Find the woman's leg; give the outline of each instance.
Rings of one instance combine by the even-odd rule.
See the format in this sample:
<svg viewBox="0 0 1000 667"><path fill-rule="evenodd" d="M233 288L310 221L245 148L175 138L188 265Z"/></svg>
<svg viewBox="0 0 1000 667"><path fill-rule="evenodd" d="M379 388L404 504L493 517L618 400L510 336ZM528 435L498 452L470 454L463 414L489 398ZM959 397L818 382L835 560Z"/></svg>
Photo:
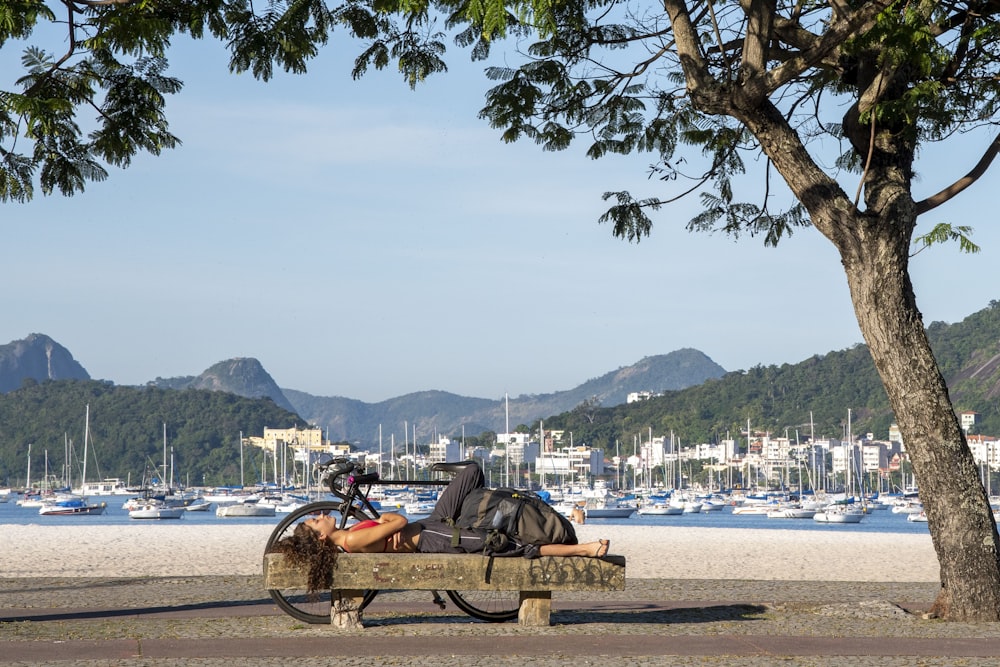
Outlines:
<svg viewBox="0 0 1000 667"><path fill-rule="evenodd" d="M433 511L426 521L428 523L452 520L458 519L462 508L463 501L470 492L485 486L485 478L477 462L469 462L453 479L445 488L438 500Z"/></svg>
<svg viewBox="0 0 1000 667"><path fill-rule="evenodd" d="M557 544L542 545L539 549L539 555L544 556L574 556L603 557L607 555L609 550L610 540L602 539L594 542L573 545Z"/></svg>
<svg viewBox="0 0 1000 667"><path fill-rule="evenodd" d="M417 550L424 553L477 553L483 551L485 544L485 532L458 528L453 524L460 516L464 500L471 493L485 486L485 479L479 465L474 462L470 462L458 472L451 482L445 488L429 516L416 522L422 528L417 545Z"/></svg>

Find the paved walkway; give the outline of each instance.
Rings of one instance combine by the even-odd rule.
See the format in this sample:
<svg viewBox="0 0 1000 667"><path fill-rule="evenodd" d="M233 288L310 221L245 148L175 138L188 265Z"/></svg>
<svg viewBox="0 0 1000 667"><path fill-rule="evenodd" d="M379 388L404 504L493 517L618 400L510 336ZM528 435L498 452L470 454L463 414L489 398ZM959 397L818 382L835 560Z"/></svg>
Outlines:
<svg viewBox="0 0 1000 667"><path fill-rule="evenodd" d="M426 594L381 595L366 612L366 629L348 632L302 624L281 613L252 582L197 578L166 581L92 581L86 586L62 580L0 580L0 664L129 665L197 664L201 667L238 667L276 666L293 657L297 665L328 664L335 654L338 665L398 665L433 657L434 667L477 665L510 665L529 658L533 665L594 664L608 658L628 658L629 664L720 665L760 666L776 664L841 665L996 665L1000 659L1000 624L972 625L923 620L919 616L926 592L934 589L922 584L894 586L832 582L741 582L631 581L625 594L554 601L553 624L547 628L522 628L515 623L493 624L475 622L455 611L434 609ZM144 594L160 599L160 605L143 601Z"/></svg>

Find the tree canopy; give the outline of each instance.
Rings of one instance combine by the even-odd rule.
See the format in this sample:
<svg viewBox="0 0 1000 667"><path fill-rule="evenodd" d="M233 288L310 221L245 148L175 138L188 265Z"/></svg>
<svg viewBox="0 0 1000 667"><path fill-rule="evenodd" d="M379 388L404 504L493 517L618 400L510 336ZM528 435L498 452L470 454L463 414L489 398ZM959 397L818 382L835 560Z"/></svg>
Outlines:
<svg viewBox="0 0 1000 667"><path fill-rule="evenodd" d="M37 191L70 195L108 176L107 166L127 167L139 151L156 154L179 144L166 119L166 97L181 90L181 80L167 74L169 46L179 36L219 38L231 49L230 69L268 80L277 68L301 74L337 30L360 40L353 72L356 78L372 68L397 67L410 86L447 69L447 48L466 48L474 60L486 60L497 43L515 47L522 62L486 68L492 82L481 115L509 141L526 138L554 151L584 139L589 156L649 152L649 175L657 181L650 196L608 191L611 207L604 216L618 236L637 241L652 230L652 212L688 193L698 193L704 210L687 224L691 230L721 229L733 235L760 235L771 245L810 220L802 203L780 192L772 163L753 169L762 141L731 111L769 97L803 142L831 158L830 179L870 171L874 157L859 141L878 122L898 123L915 146L994 123L997 28L992 3L773 3L664 3L514 1L460 2L277 0L255 4L240 0L12 0L0 8L0 46L21 45L24 75L0 94L0 199L29 201ZM921 211L935 206L980 176L998 148L994 141L965 177L916 203ZM967 239L965 226L959 232L935 229L921 240ZM735 180L749 172L754 180L740 188ZM905 85L896 78L891 90L892 73L907 72ZM878 61L865 60L875 45Z"/></svg>

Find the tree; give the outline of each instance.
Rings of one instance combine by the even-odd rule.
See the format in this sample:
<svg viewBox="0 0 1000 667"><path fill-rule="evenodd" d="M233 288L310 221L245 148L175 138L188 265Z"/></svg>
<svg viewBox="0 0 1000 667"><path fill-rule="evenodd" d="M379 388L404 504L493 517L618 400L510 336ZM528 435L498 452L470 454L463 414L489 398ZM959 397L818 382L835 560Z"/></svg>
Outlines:
<svg viewBox="0 0 1000 667"><path fill-rule="evenodd" d="M600 408L600 401L595 395L583 401L574 408L572 412L585 418L587 422L593 424L597 413Z"/></svg>
<svg viewBox="0 0 1000 667"><path fill-rule="evenodd" d="M332 8L322 0L272 0L259 9L243 0L52 0L69 30L68 48L58 58L30 45L24 52L25 76L0 98L0 199L25 201L33 196L36 178L43 193L71 194L106 176L103 164L126 166L140 149L154 153L177 144L163 114L163 97L180 89L180 81L164 76L166 47L174 33L210 34L228 42L232 68L268 80L275 65L299 73L337 27L367 42L355 62L354 75L395 64L411 86L445 68L445 30L476 59L488 59L492 47L506 36L531 41L517 66L492 66L486 72L495 83L480 114L509 141L527 138L553 151L586 136L590 157L647 152L656 160L649 170L662 194L639 199L626 192L605 193L612 206L603 217L618 237L636 242L652 232L652 213L686 195L699 196L704 210L687 224L689 230L759 236L770 246L800 228L815 227L839 252L860 328L884 385L911 458L941 568L942 589L932 609L943 618L1000 621L1000 543L987 498L928 341L908 271L912 249L952 239L974 252L967 228L940 224L918 237L917 219L965 189L986 172L1000 146L995 137L966 175L931 196L916 198L913 179L920 147L997 122L997 2L950 3L875 1L779 4L774 0L708 3L666 0L660 5L625 5L609 0L545 2L530 0L457 1L353 0ZM30 37L39 22L57 20L43 0L8 0L0 9L0 44ZM96 128L85 136L75 120L81 109L97 109ZM747 160L763 156L762 168ZM840 153L827 160L831 144ZM856 179L854 196L845 188Z"/></svg>

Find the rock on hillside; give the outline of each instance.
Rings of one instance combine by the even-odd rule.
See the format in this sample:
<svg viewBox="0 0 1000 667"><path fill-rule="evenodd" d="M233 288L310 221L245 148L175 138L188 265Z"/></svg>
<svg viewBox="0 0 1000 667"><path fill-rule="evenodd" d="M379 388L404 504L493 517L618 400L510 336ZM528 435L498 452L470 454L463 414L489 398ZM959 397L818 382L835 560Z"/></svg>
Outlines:
<svg viewBox="0 0 1000 667"><path fill-rule="evenodd" d="M227 392L249 398L269 398L280 407L293 412L297 412L273 379L256 358L233 358L215 364L196 377L166 378L158 378L149 384L159 387L177 389L200 389Z"/></svg>
<svg viewBox="0 0 1000 667"><path fill-rule="evenodd" d="M44 334L31 334L26 338L0 346L0 393L4 393L20 388L23 380L29 378L38 381L72 379L90 380L89 374L73 357L68 350Z"/></svg>

